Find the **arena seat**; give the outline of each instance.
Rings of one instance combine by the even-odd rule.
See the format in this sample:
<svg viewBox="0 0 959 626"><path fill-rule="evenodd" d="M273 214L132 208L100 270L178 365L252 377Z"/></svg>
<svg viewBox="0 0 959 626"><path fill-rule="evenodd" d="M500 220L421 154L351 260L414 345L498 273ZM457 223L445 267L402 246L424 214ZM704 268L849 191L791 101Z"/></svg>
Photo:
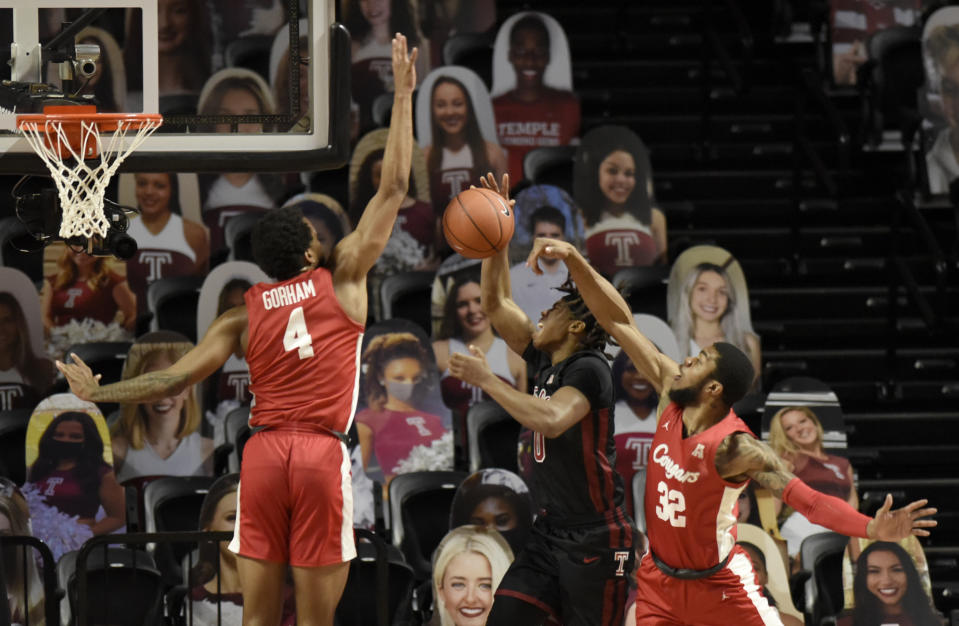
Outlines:
<svg viewBox="0 0 959 626"><path fill-rule="evenodd" d="M357 558L351 561L349 575L343 595L336 611L336 618L338 626L384 626L407 623L412 614L411 599L413 588L413 571L396 547L387 543L373 532L355 528L357 543ZM371 600L371 589L376 593Z"/></svg>
<svg viewBox="0 0 959 626"><path fill-rule="evenodd" d="M161 606L163 587L161 575L150 555L139 550L109 547L105 546L92 548L86 563L87 583L87 592L84 604L87 624L114 624L118 626L156 626L162 623ZM83 573L76 570L78 550L62 555L57 565L57 571L60 587L67 591L61 610L61 623L65 625L79 623L80 611L78 580Z"/></svg>
<svg viewBox="0 0 959 626"><path fill-rule="evenodd" d="M568 193L572 193L573 167L573 159L576 150L576 146L543 146L531 150L524 156L523 169L524 178L534 184L547 184L559 187Z"/></svg>
<svg viewBox="0 0 959 626"><path fill-rule="evenodd" d="M127 532L145 532L145 513L144 492L146 485L155 480L166 477L159 475L149 475L145 476L139 476L125 480L121 484L125 493L126 525Z"/></svg>
<svg viewBox="0 0 959 626"><path fill-rule="evenodd" d="M837 533L828 532L810 536L803 540L800 549L800 557L805 571L811 574L804 586L803 610L808 624L820 624L823 618L837 615L843 608L842 560L849 538Z"/></svg>
<svg viewBox="0 0 959 626"><path fill-rule="evenodd" d="M877 32L870 36L866 44L868 60L857 69L858 84L862 100L863 122L863 133L868 142L877 145L882 141L884 131L888 129L902 130L902 124L912 115L916 115L916 91L922 84L924 75L920 29L915 26L895 26Z"/></svg>
<svg viewBox="0 0 959 626"><path fill-rule="evenodd" d="M381 314L379 321L383 321L395 318L407 319L419 325L425 332L429 333L431 322L431 294L433 282L435 278L435 272L421 271L408 271L398 273L385 277L380 284L379 291L379 303Z"/></svg>
<svg viewBox="0 0 959 626"><path fill-rule="evenodd" d="M147 306L153 317L151 321L151 331L164 330L179 332L195 343L197 339L196 319L200 290L204 276L185 275L159 279L149 285L147 292Z"/></svg>
<svg viewBox="0 0 959 626"><path fill-rule="evenodd" d="M474 472L482 468L495 467L517 472L517 442L521 427L499 404L491 400L476 402L468 409L466 418L469 461L469 471Z"/></svg>
<svg viewBox="0 0 959 626"><path fill-rule="evenodd" d="M262 216L262 212L248 212L233 217L224 225L224 238L229 251L228 260L233 261L243 260L253 262L252 247L250 241L250 237L256 224Z"/></svg>
<svg viewBox="0 0 959 626"><path fill-rule="evenodd" d="M26 478L25 447L27 428L32 412L28 409L17 409L0 412L0 475L13 481L18 485L22 485Z"/></svg>
<svg viewBox="0 0 959 626"><path fill-rule="evenodd" d="M143 491L144 495L145 531L150 532L196 531L199 523L199 515L203 500L214 480L214 477L196 476L186 476L180 477L170 476L155 480L147 484ZM180 584L182 559L194 546L164 544L156 544L151 550L159 568L163 573L165 582L172 584Z"/></svg>
<svg viewBox="0 0 959 626"><path fill-rule="evenodd" d="M490 35L486 33L462 32L451 34L444 44L442 52L443 60L446 65L454 65L466 67L476 73L483 81L489 90L492 85L493 48Z"/></svg>
<svg viewBox="0 0 959 626"><path fill-rule="evenodd" d="M449 528L450 507L457 487L467 476L466 472L456 471L425 471L398 475L388 484L391 540L402 552L407 561L412 567L417 581L427 580L431 571L431 559L433 552Z"/></svg>

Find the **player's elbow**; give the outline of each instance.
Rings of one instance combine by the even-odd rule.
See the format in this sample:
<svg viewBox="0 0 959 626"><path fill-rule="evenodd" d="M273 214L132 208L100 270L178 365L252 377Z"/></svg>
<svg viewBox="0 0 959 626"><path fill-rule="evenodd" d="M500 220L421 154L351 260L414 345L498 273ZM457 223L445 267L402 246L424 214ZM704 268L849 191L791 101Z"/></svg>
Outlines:
<svg viewBox="0 0 959 626"><path fill-rule="evenodd" d="M394 168L397 170L390 176L383 178L379 190L389 202L397 202L401 203L405 198L408 192L409 186L409 173L400 171L401 168Z"/></svg>
<svg viewBox="0 0 959 626"><path fill-rule="evenodd" d="M481 304L483 311L491 321L495 318L499 318L503 312L505 299L502 294L494 290L484 290L481 293Z"/></svg>
<svg viewBox="0 0 959 626"><path fill-rule="evenodd" d="M561 436L568 430L568 426L559 424L550 424L545 430L547 431L542 433L546 439L555 439Z"/></svg>
<svg viewBox="0 0 959 626"><path fill-rule="evenodd" d="M565 418L561 414L551 413L544 419L544 426L541 432L548 439L554 439L560 437L569 429L570 425Z"/></svg>

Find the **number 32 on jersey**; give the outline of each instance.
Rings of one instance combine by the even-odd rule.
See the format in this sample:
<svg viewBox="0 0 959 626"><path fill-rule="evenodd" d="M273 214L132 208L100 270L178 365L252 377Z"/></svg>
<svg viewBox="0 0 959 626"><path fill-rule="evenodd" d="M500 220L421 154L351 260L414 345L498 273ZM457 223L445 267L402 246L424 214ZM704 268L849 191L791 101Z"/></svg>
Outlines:
<svg viewBox="0 0 959 626"><path fill-rule="evenodd" d="M669 522L671 526L678 527L686 527L686 518L683 514L686 508L684 494L676 489L669 489L665 481L660 481L657 486L657 491L660 495L658 504L655 509L656 514L659 519Z"/></svg>

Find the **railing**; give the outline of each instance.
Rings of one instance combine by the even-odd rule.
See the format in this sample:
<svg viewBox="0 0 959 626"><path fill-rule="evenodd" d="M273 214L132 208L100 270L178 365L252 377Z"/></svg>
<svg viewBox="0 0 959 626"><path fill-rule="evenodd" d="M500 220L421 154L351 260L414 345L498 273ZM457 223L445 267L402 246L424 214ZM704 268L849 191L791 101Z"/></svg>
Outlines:
<svg viewBox="0 0 959 626"><path fill-rule="evenodd" d="M106 550L112 546L124 546L130 554L129 563L149 570L153 569L144 549L150 544L185 544L198 545L202 543L231 541L233 532L196 531L192 532L139 533L99 535L88 540L76 554L75 571L74 575L76 591L72 600L73 623L79 626L87 626L91 604L103 599L90 597L90 578L93 574L88 566L96 550ZM0 547L21 546L32 547L40 554L42 562L42 582L44 589L44 616L46 624L55 626L60 624L60 602L66 592L58 587L57 565L49 548L40 540L31 536L0 536ZM368 530L357 528L355 532L357 540L367 540L375 549L375 586L373 601L376 609L376 626L388 626L392 619L390 608L388 548L384 540ZM192 603L189 599L189 580L183 584L171 587L164 585L160 588L160 603L155 620L159 625L165 616L168 623L182 623L188 626L193 623ZM6 593L0 593L0 624L6 624L10 612ZM163 602L174 596L186 599L183 609ZM221 607L218 602L218 623L223 624ZM192 551L187 559L188 567L193 569ZM0 584L5 580L0 559ZM29 616L25 616L23 626L31 626Z"/></svg>
<svg viewBox="0 0 959 626"><path fill-rule="evenodd" d="M836 200L841 192L840 185L831 173L808 136L807 127L809 105L814 104L820 109L829 127L830 134L836 144L839 181L843 179L848 171L851 137L848 129L833 102L827 97L822 88L822 77L815 71L806 67L801 73L799 83L800 93L796 99L795 122L796 126L795 137L796 143L794 169L794 192L801 198L803 163L802 156L808 162L819 184L826 190L829 197Z"/></svg>
<svg viewBox="0 0 959 626"><path fill-rule="evenodd" d="M890 259L888 325L890 340L894 338L898 329L899 313L896 296L902 286L910 298L914 302L919 313L929 330L934 333L943 331L946 319L949 275L949 261L934 234L928 222L915 201L916 195L908 191L903 191L897 194L897 203L892 215L890 236L891 240L889 258ZM935 292L932 300L923 292L910 267L901 254L901 243L904 216L909 220L921 243L935 276ZM895 341L889 341L889 352L895 351Z"/></svg>
<svg viewBox="0 0 959 626"><path fill-rule="evenodd" d="M87 566L93 551L99 548L105 550L110 546L126 546L131 554L131 565L143 561L136 558L138 554L146 554L140 550L135 550L134 546L145 547L149 544L189 543L198 545L205 542L217 542L230 541L233 536L232 532L193 531L189 532L140 533L98 535L86 541L79 551L76 558L76 579L77 583L75 623L79 626L87 626L90 601L89 592L89 582L90 572ZM192 623L192 603L188 603L190 619L187 623ZM220 607L218 603L218 619ZM189 561L192 567L192 557Z"/></svg>
<svg viewBox="0 0 959 626"><path fill-rule="evenodd" d="M39 553L42 563L42 582L44 589L44 615L46 624L57 626L60 622L59 602L62 596L57 584L56 565L52 553L47 545L39 539L32 536L0 535L0 548L10 546L20 546L32 548ZM6 591L5 576L11 575L3 571L0 563L0 582L5 582L2 586L4 592L0 594L0 623L9 624L10 609ZM28 551L24 550L24 558L22 564L22 578L25 582L23 592L29 598L29 584L26 559ZM31 626L29 613L24 617L23 626Z"/></svg>
<svg viewBox="0 0 959 626"><path fill-rule="evenodd" d="M741 8L736 0L722 0L734 24L740 49L740 56L738 60L742 69L737 68L735 60L724 44L715 26L714 16L715 12L714 0L702 0L700 15L702 31L701 60L701 71L702 103L701 126L702 140L704 147L708 145L710 136L710 125L712 114L712 101L714 97L712 67L714 58L718 61L719 65L732 85L734 91L738 96L749 90L749 76L754 47L754 38Z"/></svg>

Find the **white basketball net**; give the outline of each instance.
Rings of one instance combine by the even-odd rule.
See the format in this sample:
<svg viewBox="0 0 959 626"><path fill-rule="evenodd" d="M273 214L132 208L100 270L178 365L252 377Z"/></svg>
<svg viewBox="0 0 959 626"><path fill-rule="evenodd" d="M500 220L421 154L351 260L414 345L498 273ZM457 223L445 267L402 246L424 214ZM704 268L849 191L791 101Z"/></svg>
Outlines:
<svg viewBox="0 0 959 626"><path fill-rule="evenodd" d="M99 127L94 120L80 121L80 145L78 150L71 144L60 120L53 119L42 122L24 122L20 127L29 143L46 165L56 185L62 210L62 219L59 234L60 238L105 236L110 225L103 212L104 196L109 182L127 156L161 125L161 120L145 119L118 119L115 132L106 131L110 139L105 145L101 139ZM68 165L61 156L61 149L65 149L73 159ZM88 164L83 155L99 155L99 159ZM125 146L125 138L129 133L130 141Z"/></svg>

